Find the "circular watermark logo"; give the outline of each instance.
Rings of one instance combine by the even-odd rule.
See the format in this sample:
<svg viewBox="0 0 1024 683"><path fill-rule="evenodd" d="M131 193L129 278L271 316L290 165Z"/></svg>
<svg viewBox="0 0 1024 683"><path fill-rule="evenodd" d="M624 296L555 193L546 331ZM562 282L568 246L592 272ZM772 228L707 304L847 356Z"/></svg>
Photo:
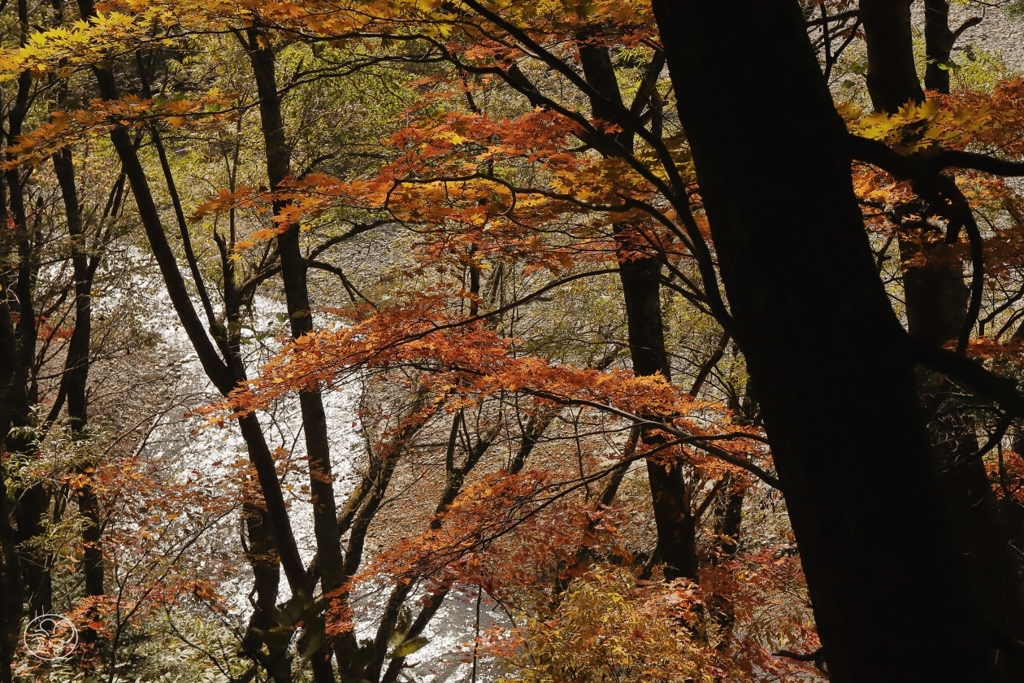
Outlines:
<svg viewBox="0 0 1024 683"><path fill-rule="evenodd" d="M71 620L60 614L46 614L35 617L24 630L23 643L28 653L35 658L42 660L61 660L70 657L78 645L79 639L78 632Z"/></svg>

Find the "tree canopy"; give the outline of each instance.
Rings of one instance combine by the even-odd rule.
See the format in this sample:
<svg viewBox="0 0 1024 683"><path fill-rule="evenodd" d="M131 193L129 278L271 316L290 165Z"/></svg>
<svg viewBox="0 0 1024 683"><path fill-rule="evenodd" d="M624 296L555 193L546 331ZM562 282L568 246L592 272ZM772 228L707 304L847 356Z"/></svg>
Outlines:
<svg viewBox="0 0 1024 683"><path fill-rule="evenodd" d="M1024 79L972 31L995 23L1019 30L1017 5L929 0L548 1L529 4L487 0L267 1L16 0L0 4L0 595L0 680L378 683L453 681L1020 681L1024 675L1024 184Z"/></svg>

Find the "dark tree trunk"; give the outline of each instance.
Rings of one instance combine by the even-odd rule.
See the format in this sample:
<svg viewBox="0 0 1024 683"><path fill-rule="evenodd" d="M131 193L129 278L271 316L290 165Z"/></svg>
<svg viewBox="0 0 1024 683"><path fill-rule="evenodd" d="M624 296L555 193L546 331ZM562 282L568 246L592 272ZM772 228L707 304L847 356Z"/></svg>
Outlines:
<svg viewBox="0 0 1024 683"><path fill-rule="evenodd" d="M306 574L291 527L288 510L272 456L257 416L251 414L239 419L239 427L259 484L263 506L260 510L260 524L247 523L252 548L266 549L260 560L251 557L258 591L263 590L258 596L256 622L267 625L276 611L277 585L276 575L278 562L283 569L293 595L311 595ZM226 395L245 378L244 367L238 354L238 347L225 344L228 357L222 360L197 314L165 233L145 171L128 131L123 128L114 128L110 135L136 202L138 214L176 313L209 379L222 394ZM96 67L94 71L101 97L112 100L119 98L117 82L110 68ZM226 272L225 302L229 318L238 311L239 300L230 280L232 273ZM314 669L315 683L331 683L333 677L329 666ZM96 15L92 0L77 0L81 16L87 18ZM288 679L288 673L280 666L271 673L279 680ZM214 335L224 331L210 320ZM271 661L276 657L275 648L270 648ZM250 651L256 660L260 660L260 653Z"/></svg>
<svg viewBox="0 0 1024 683"><path fill-rule="evenodd" d="M901 233L898 239L901 263L906 265L903 280L908 330L911 335L940 346L949 341L957 339L966 316L969 292L965 283L963 266L960 259L938 234L933 236L937 241L925 241L927 236L922 235L917 239L908 239L908 235Z"/></svg>
<svg viewBox="0 0 1024 683"><path fill-rule="evenodd" d="M910 0L860 0L860 15L864 28L868 52L867 85L874 108L878 111L894 112L911 101L917 103L925 99L916 74L912 44L902 39L911 32Z"/></svg>
<svg viewBox="0 0 1024 683"><path fill-rule="evenodd" d="M734 557L739 550L743 503L745 499L746 487L734 488L734 481L730 480L723 490L723 495L716 508L715 523L715 534L718 538L717 545L718 553L723 557ZM733 414L734 423L746 426L756 424L759 408L752 383L748 377L745 388L745 395L735 395L730 398L728 405ZM724 350L724 345L720 348Z"/></svg>
<svg viewBox="0 0 1024 683"><path fill-rule="evenodd" d="M87 384L90 362L89 347L91 336L91 295L93 276L98 260L91 268L86 250L84 228L78 194L71 148L64 148L53 155L54 171L61 189L69 233L72 240L72 258L75 283L75 325L68 347L62 386L66 396L69 425L74 439L87 438ZM80 513L85 520L82 536L83 546L83 571L86 595L95 596L104 594L104 571L102 550L100 546L101 530L99 500L91 483L86 483L77 491L77 501ZM80 471L87 474L91 467L91 462L80 466Z"/></svg>
<svg viewBox="0 0 1024 683"><path fill-rule="evenodd" d="M13 223L18 258L17 271L14 286L17 320L14 326L16 335L14 369L10 397L12 401L12 426L28 430L35 426L30 407L38 403L38 389L35 377L35 357L38 334L35 288L38 264L32 232L27 219L28 213L20 169L14 168L5 172L10 209L9 224ZM44 519L50 506L50 493L45 482L38 482L19 494L14 510L17 527L15 538L21 558L22 583L30 614L36 615L52 612L51 559L43 547L31 549L25 543L44 532ZM22 127L28 111L28 97L31 86L31 76L25 72L18 78L18 94L8 116L8 137L14 139L21 135ZM38 448L27 431L7 437L7 450L33 456ZM19 19L27 24L27 8L24 0L18 3Z"/></svg>
<svg viewBox="0 0 1024 683"><path fill-rule="evenodd" d="M254 586L256 593L256 604L242 641L242 648L253 660L261 663L276 683L287 683L292 679L291 663L287 655L287 645L267 643L269 653L263 654L264 634L278 625L274 619L277 612L278 589L280 578L280 565L275 556L276 548L265 505L262 500L247 500L243 505L242 514L248 540L246 554L254 574ZM258 493L251 491L248 496L258 497Z"/></svg>
<svg viewBox="0 0 1024 683"><path fill-rule="evenodd" d="M322 591L324 595L337 595L345 581L344 566L337 516L326 416L321 393L317 391L301 391L299 400L309 471L309 481ZM253 28L249 32L250 46L249 55L260 98L259 108L265 149L268 179L272 190L277 190L290 175L290 150L286 138L281 102L276 83L275 55L265 36ZM277 244L292 336L296 340L314 330L307 283L307 263L301 251L298 224L292 223L277 237ZM321 653L316 653L312 660L318 676L333 679L329 663L323 664ZM341 646L353 640L349 633L337 639L336 645ZM275 202L275 215L284 207L284 203ZM323 657L330 651L324 648Z"/></svg>
<svg viewBox="0 0 1024 683"><path fill-rule="evenodd" d="M981 459L976 456L978 445L976 421L969 408L963 407L946 380L921 369L920 388L924 404L935 408L934 414L926 415L928 431L946 488L957 505L968 512L964 518L968 565L974 576L979 577L980 595L992 620L1003 629L1016 633L1024 626L1024 598L1019 577L1020 566L1011 549L1013 522L998 502ZM963 263L941 236L923 234L912 240L902 230L898 240L903 268L904 299L909 334L939 346L959 338L968 310L969 291L964 279ZM913 38L910 25L890 16L888 26L883 16L865 27L869 62L880 76L872 95L874 102L920 101L922 95L913 63L897 57L911 50ZM930 71L926 73L926 86L949 92L948 71L935 68L934 58L947 63L955 35L948 27L948 5L946 0L926 0L926 40ZM1017 681L1024 677L1024 659L1003 651L997 660L1000 680ZM945 79L935 84L936 71ZM894 109L880 108L891 114ZM934 83L928 85L929 73Z"/></svg>
<svg viewBox="0 0 1024 683"><path fill-rule="evenodd" d="M249 481L243 494L242 517L248 543L242 545L254 575L255 605L242 640L242 650L266 670L275 683L287 683L293 678L287 644L265 636L276 625L281 563L271 514L258 482ZM193 249L183 208L167 155L158 130L154 125L150 131L179 225L184 254L211 327L211 332L236 383L246 381L246 368L241 353L241 314L244 298L238 287L235 265L230 256L228 243L215 233L214 237L221 254L224 313L227 325L217 319ZM259 425L255 423L242 433L252 462L269 457L269 449ZM291 576L297 581L302 577L302 566L286 541ZM146 98L152 96L144 61L137 54L137 63ZM235 189L234 176L229 187ZM265 644L268 652L262 652Z"/></svg>
<svg viewBox="0 0 1024 683"><path fill-rule="evenodd" d="M878 278L851 184L844 130L809 44L797 3L783 0L737 0L725 6L689 0L655 0L654 7L691 148L738 337L758 393L777 468L782 481L832 679L836 681L992 681L996 650L991 628L982 612L962 558L963 512L944 497L923 425L911 361L904 352L903 333ZM752 102L785 105L751 107Z"/></svg>
<svg viewBox="0 0 1024 683"><path fill-rule="evenodd" d="M34 281L39 267L32 238L27 224L22 183L18 168L0 172L0 225L14 228L3 236L5 252L18 255L16 263L3 269L4 295L0 304L0 594L0 674L0 682L12 681L13 653L17 646L25 604L33 615L50 611L52 600L50 560L44 549L28 549L21 544L42 532L42 521L49 507L49 493L44 484L37 484L13 497L6 487L6 469L3 462L5 453L35 454L35 445L27 432L11 433L11 427L32 427L31 406L38 402L34 368L37 335L36 314L33 301ZM28 112L33 77L26 71L18 76L16 94L4 107L7 124L0 136L9 141L19 136ZM30 30L27 0L17 0L19 43L26 44Z"/></svg>
<svg viewBox="0 0 1024 683"><path fill-rule="evenodd" d="M624 294L630 350L634 372L638 375L662 374L667 381L672 378L665 348L660 297L661 264L654 256L640 259L627 259L620 262L620 278ZM677 465L668 467L649 460L646 463L657 532L657 551L663 564L666 578L671 579L682 577L696 579L698 566L695 538L696 529L691 507L690 491L684 480L681 467ZM649 445L657 445L659 436L644 433L642 438ZM625 243L619 251L626 252L642 246Z"/></svg>
<svg viewBox="0 0 1024 683"><path fill-rule="evenodd" d="M310 473L310 485L314 509L314 521L318 552L321 559L321 578L325 593L339 588L344 581L340 540L338 529L326 418L321 395L319 391L304 391L299 395ZM254 49L250 54L261 99L260 106L267 159L267 168L271 189L277 189L290 174L290 152L286 142L280 101L276 86L273 52L268 48ZM306 279L307 266L299 245L299 224L291 224L277 239L292 335L296 339L313 332L312 315Z"/></svg>
<svg viewBox="0 0 1024 683"><path fill-rule="evenodd" d="M643 376L659 374L671 381L671 368L665 346L660 294L661 262L654 254L643 256L652 249L631 234L630 225L615 225L618 241L619 273L624 297L630 354L634 373ZM673 579L682 576L695 580L698 567L695 538L695 521L692 516L689 488L684 480L680 465L666 466L648 460L646 464L657 531L657 552L663 564L666 578ZM584 39L579 48L579 56L588 83L608 101L622 107L621 95L607 47L587 44ZM591 103L594 116L612 121L615 115L604 110L607 105L595 98ZM618 142L628 149L633 148L633 135L621 131L617 136ZM642 437L647 445L656 445L661 438L647 430Z"/></svg>
<svg viewBox="0 0 1024 683"><path fill-rule="evenodd" d="M7 491L5 455L8 451L7 436L13 421L13 404L14 380L18 356L15 331L9 304L5 298L0 300L0 683L12 683L13 652L17 646L22 610L23 598L20 560L17 551L13 521L14 502ZM0 173L0 224L6 225L8 216L5 178ZM11 284L5 273L0 285L8 289Z"/></svg>
<svg viewBox="0 0 1024 683"><path fill-rule="evenodd" d="M957 337L967 311L968 292L960 259L954 255L942 239L928 240L927 232L912 240L906 233L898 236L902 263L915 263L905 272L904 281L908 327L910 334L932 343L940 345ZM875 110L892 114L908 102L921 103L924 99L913 58L909 4L905 1L865 0L861 5L868 56L868 86ZM948 6L945 0L928 0L926 6L927 43L930 51L944 52L944 60L948 60L952 37L948 27ZM948 92L948 72L941 71L946 77L944 92ZM929 231L929 225L917 225Z"/></svg>
<svg viewBox="0 0 1024 683"><path fill-rule="evenodd" d="M924 0L925 16L926 66L924 83L926 89L948 94L950 90L950 78L949 67L954 38L953 32L949 27L949 7L948 0Z"/></svg>

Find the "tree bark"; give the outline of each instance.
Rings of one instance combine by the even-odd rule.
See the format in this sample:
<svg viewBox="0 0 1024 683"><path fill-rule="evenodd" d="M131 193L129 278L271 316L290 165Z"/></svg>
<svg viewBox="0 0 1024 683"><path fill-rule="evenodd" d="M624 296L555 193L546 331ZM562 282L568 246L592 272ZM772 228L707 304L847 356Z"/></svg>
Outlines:
<svg viewBox="0 0 1024 683"><path fill-rule="evenodd" d="M209 379L222 394L226 395L246 378L237 348L222 360L197 314L169 243L144 169L127 129L115 127L110 134L111 140L121 162L124 173L130 183L140 219L175 311ZM263 501L258 525L250 517L246 525L255 548L268 550L261 560L253 565L257 588L265 591L258 599L255 623L270 624L267 610L276 609L277 586L275 578L277 560L283 569L293 595L310 595L306 574L291 527L288 511L273 458L256 415L250 414L239 419L239 426L251 462L255 469ZM119 98L117 82L110 68L96 67L94 71L101 97L112 100ZM314 680L318 683L333 683L330 667L314 666ZM93 0L78 0L80 15L85 18L95 16ZM226 304L229 316L238 303L238 298L226 292ZM271 674L280 679L281 673L275 671ZM226 289L230 289L232 283L226 282ZM271 647L271 657L276 655Z"/></svg>
<svg viewBox="0 0 1024 683"><path fill-rule="evenodd" d="M934 406L933 414L926 415L928 431L947 492L966 513L964 520L967 543L967 562L981 589L980 595L992 620L1001 628L1016 633L1024 626L1024 599L1019 578L1020 563L1011 552L1013 507L1004 511L996 499L978 451L977 424L969 409L962 406L945 379L923 370L919 372L921 395L926 405ZM944 239L929 240L925 233L912 240L900 227L899 246L903 269L904 299L909 334L937 346L958 339L967 316L969 293L964 277L963 264ZM871 96L875 102L920 101L923 96L914 64L896 56L911 52L913 39L910 25L892 16L880 17L865 25L869 62L880 77ZM946 0L926 0L926 49L930 57L925 85L949 93L949 71L932 67L947 62L955 35L948 27L948 5ZM997 662L1000 680L1017 681L1024 675L1024 658L1002 651ZM888 113L895 113L892 108L881 108Z"/></svg>
<svg viewBox="0 0 1024 683"><path fill-rule="evenodd" d="M899 242L902 264L914 264L905 269L904 282L908 328L911 334L931 343L940 344L956 338L967 311L968 292L960 259L952 255L944 240L928 241L925 234L914 240L901 232ZM868 87L875 111L892 114L909 102L920 103L924 101L924 94L919 83L912 51L913 39L908 2L904 0L865 0L861 5L868 59ZM929 52L945 54L943 61L948 60L952 37L947 25L948 7L945 0L926 0L926 38ZM943 92L948 92L948 72L939 70L946 75Z"/></svg>
<svg viewBox="0 0 1024 683"><path fill-rule="evenodd" d="M630 354L634 373L640 376L661 375L670 382L672 374L665 345L660 293L662 262L654 255L642 255L651 250L649 245L638 242L627 225L616 225L614 229L618 240L619 275L624 298ZM657 533L657 548L666 578L671 580L679 577L696 578L698 566L695 539L696 529L690 503L691 495L679 465L666 466L647 460L646 464ZM623 103L608 49L604 46L587 44L585 37L579 47L580 60L587 82L609 103L622 107ZM606 110L607 104L595 98L591 102L593 116L612 122L614 115ZM617 141L629 150L633 148L633 135L623 131L616 134ZM657 445L661 439L646 429L642 437L646 445Z"/></svg>
<svg viewBox="0 0 1024 683"><path fill-rule="evenodd" d="M91 268L86 250L84 228L78 194L71 148L63 148L53 155L54 171L61 189L68 229L72 242L72 256L75 296L75 326L69 341L62 384L66 395L69 426L74 440L87 438L87 383L90 365L91 313L91 292L95 266ZM86 595L95 596L104 594L104 571L102 550L100 546L101 530L99 500L91 483L86 483L77 491L77 500L80 513L86 521L82 532L83 550L82 572L85 580ZM88 463L80 467L80 471L87 474L90 467Z"/></svg>
<svg viewBox="0 0 1024 683"><path fill-rule="evenodd" d="M955 30L949 28L949 0L924 0L926 68L924 82L925 88L947 94L950 92L950 68L952 64L951 55L953 47L960 35L967 29L981 23L982 19L976 16L967 20Z"/></svg>
<svg viewBox="0 0 1024 683"><path fill-rule="evenodd" d="M13 653L17 646L23 603L21 564L17 551L13 521L14 502L7 490L5 456L8 451L7 439L13 420L13 407L14 379L17 372L17 342L9 300L0 297L0 683L12 683L12 673ZM8 219L6 186L3 174L0 174L0 224L6 225ZM10 281L5 272L1 284L7 290L10 286Z"/></svg>
<svg viewBox="0 0 1024 683"><path fill-rule="evenodd" d="M775 461L783 486L832 680L839 682L880 680L880 658L885 658L884 681L992 681L996 647L961 556L964 513L944 497L922 420L911 361L904 352L904 334L878 278L854 194L844 144L846 134L806 36L798 3L784 0L735 0L725 7L691 0L655 0L654 7L678 100L679 113L688 136L739 341L758 392ZM752 107L751 102L786 105Z"/></svg>
<svg viewBox="0 0 1024 683"><path fill-rule="evenodd" d="M894 112L911 101L918 103L925 99L917 77L912 44L902 39L911 33L910 0L860 0L860 17L863 24L868 52L867 85L875 111Z"/></svg>
<svg viewBox="0 0 1024 683"><path fill-rule="evenodd" d="M35 299L35 284L39 266L27 217L28 212L25 203L25 190L19 168L5 170L10 212L8 225L13 225L18 260L14 282L16 322L14 326L16 338L13 361L14 369L9 397L12 401L11 426L28 430L35 426L30 407L38 403L38 389L35 377L35 358L38 329ZM44 482L37 482L19 495L14 507L14 516L17 521L15 540L19 547L24 595L31 615L44 614L52 610L51 559L43 548L29 549L24 544L44 531L43 521L50 504L50 492ZM8 114L8 139L20 137L28 111L32 76L26 72L19 76L17 95ZM8 450L32 456L38 449L28 431L7 437ZM28 13L26 0L19 0L18 7L19 20L22 25L22 43L27 32Z"/></svg>
<svg viewBox="0 0 1024 683"><path fill-rule="evenodd" d="M315 390L298 392L306 449L317 552L320 559L320 578L323 595L336 595L345 582L344 564L339 532L326 417L321 393ZM250 46L249 55L260 98L259 109L264 142L268 178L271 190L277 190L290 175L290 150L286 138L281 102L276 83L275 56L266 36L254 28L248 32ZM290 223L278 234L277 245L281 261L283 281L292 337L298 339L314 331L307 282L307 264L300 247L298 223ZM324 676L329 672L329 661L325 672L318 653L313 655L313 663ZM274 205L275 216L280 214L286 203L278 201ZM352 641L351 634L346 634L342 639Z"/></svg>

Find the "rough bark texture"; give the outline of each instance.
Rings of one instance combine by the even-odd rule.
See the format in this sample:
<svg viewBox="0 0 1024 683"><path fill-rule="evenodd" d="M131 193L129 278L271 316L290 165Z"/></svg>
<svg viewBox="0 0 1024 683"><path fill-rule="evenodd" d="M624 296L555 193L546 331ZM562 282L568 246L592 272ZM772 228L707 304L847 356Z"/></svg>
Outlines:
<svg viewBox="0 0 1024 683"><path fill-rule="evenodd" d="M994 681L994 638L962 559L963 512L944 497L923 425L911 362L901 350L903 333L877 276L853 191L842 143L845 133L805 34L798 4L784 0L737 0L722 6L691 0L655 0L654 7L694 159L737 334L759 396L774 457L783 484L832 681L976 681Z"/></svg>

